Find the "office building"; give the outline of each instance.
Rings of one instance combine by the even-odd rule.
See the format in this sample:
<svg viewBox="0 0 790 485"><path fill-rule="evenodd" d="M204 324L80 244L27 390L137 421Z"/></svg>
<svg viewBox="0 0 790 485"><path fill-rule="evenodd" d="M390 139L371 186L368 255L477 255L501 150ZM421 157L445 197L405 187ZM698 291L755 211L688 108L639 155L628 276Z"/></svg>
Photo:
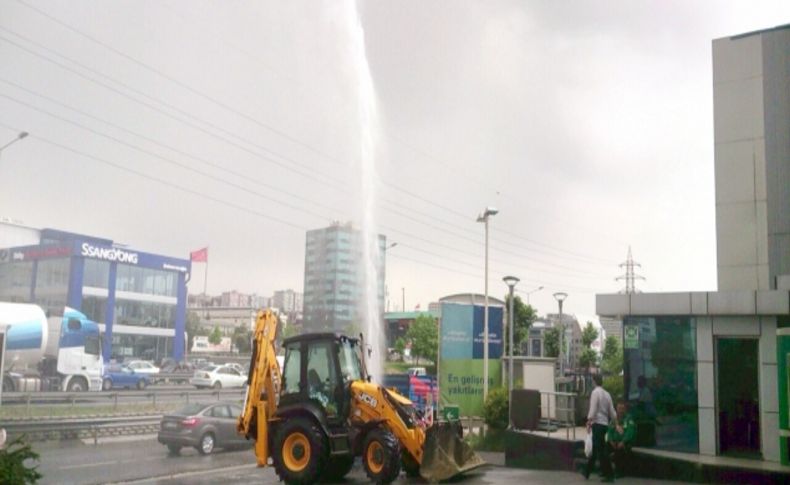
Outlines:
<svg viewBox="0 0 790 485"><path fill-rule="evenodd" d="M306 236L303 327L306 332L332 331L357 333L362 327L365 320L365 302L367 298L363 244L365 239L360 231L347 224L334 223L329 227L308 231ZM386 236L378 235L375 241L374 263L376 276L374 295L369 295L377 300L378 314L376 318L381 319L384 309L385 254Z"/></svg>
<svg viewBox="0 0 790 485"><path fill-rule="evenodd" d="M50 229L38 229L0 222L0 230L8 240L12 233L27 239L23 245L0 249L0 301L37 303L46 311L58 313L66 306L79 310L98 323L103 335L103 356L105 360L136 358L156 360L166 357L183 359L185 343L186 278L191 268L190 260L143 252L116 244L111 240Z"/></svg>
<svg viewBox="0 0 790 485"><path fill-rule="evenodd" d="M788 397L788 367L790 356L790 99L790 24L777 28L713 40L713 78L718 291L596 295L597 314L623 320L625 394L644 418L636 436L640 445L666 450L764 460L790 465L790 431Z"/></svg>

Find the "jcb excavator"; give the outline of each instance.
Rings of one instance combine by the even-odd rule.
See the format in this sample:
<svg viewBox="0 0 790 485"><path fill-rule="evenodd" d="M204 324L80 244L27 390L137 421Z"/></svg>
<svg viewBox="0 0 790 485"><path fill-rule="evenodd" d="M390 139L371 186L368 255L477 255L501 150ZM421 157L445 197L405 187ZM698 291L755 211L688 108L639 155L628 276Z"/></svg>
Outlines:
<svg viewBox="0 0 790 485"><path fill-rule="evenodd" d="M362 340L332 333L304 334L284 339L285 357L282 372L276 358L275 344L277 319L268 309L257 314L244 408L237 424L237 432L255 441L254 449L258 466L265 467L272 463L280 479L286 483L305 484L342 479L352 468L355 457L360 457L368 477L375 483L386 484L395 480L403 468L409 476L421 476L430 481L445 480L485 464L461 437L458 423L441 423L427 427L409 400L396 392L371 382L365 367L365 346Z"/></svg>

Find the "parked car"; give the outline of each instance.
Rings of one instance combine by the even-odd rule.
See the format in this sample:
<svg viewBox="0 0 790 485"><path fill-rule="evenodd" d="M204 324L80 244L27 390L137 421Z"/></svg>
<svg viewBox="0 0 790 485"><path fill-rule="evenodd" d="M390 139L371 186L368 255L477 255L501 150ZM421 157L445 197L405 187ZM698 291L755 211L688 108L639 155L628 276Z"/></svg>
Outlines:
<svg viewBox="0 0 790 485"><path fill-rule="evenodd" d="M417 377L427 376L427 372L425 368L426 367L412 367L407 370L408 375L413 376L419 376Z"/></svg>
<svg viewBox="0 0 790 485"><path fill-rule="evenodd" d="M126 363L127 366L139 374L155 374L159 373L160 369L151 363L147 361L139 360L133 360Z"/></svg>
<svg viewBox="0 0 790 485"><path fill-rule="evenodd" d="M190 379L190 383L198 388L198 389L212 387L216 389L223 388L243 387L246 382L247 376L243 374L231 366L225 365L220 366L213 366L200 370L195 371L192 378Z"/></svg>
<svg viewBox="0 0 790 485"><path fill-rule="evenodd" d="M206 455L211 453L217 448L245 447L251 446L252 442L237 434L236 429L237 419L241 412L241 407L235 404L227 403L214 403L208 404L192 403L171 414L164 415L161 421L158 436L158 442L167 446L170 454L179 454L182 447L195 447L199 453Z"/></svg>
<svg viewBox="0 0 790 485"><path fill-rule="evenodd" d="M141 390L150 384L150 377L146 374L138 373L126 365L113 364L105 367L102 385L102 390L109 390L115 388L136 388Z"/></svg>
<svg viewBox="0 0 790 485"><path fill-rule="evenodd" d="M170 374L175 373L182 373L193 372L194 370L193 366L189 363L184 361L178 363L175 359L169 358L164 358L159 365L160 373Z"/></svg>

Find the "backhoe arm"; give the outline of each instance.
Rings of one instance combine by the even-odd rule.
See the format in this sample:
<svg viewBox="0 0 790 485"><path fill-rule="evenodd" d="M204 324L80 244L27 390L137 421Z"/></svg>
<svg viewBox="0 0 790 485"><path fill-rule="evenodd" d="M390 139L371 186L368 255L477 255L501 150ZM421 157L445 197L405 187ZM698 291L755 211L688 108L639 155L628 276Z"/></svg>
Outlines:
<svg viewBox="0 0 790 485"><path fill-rule="evenodd" d="M275 342L277 327L277 318L270 310L258 311L253 339L253 343L244 406L237 424L237 432L249 439L255 440L255 452L258 466L267 466L269 457L269 421L276 411L281 381L281 372L276 358L275 347Z"/></svg>

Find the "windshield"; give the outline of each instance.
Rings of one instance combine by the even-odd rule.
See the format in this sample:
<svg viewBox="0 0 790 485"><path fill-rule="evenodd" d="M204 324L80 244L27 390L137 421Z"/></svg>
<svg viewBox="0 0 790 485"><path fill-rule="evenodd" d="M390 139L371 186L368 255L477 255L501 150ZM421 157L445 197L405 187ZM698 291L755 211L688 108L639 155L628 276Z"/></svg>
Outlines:
<svg viewBox="0 0 790 485"><path fill-rule="evenodd" d="M351 341L345 340L340 342L340 353L339 351L341 373L346 381L362 380L362 375L361 366L358 353L358 345Z"/></svg>

